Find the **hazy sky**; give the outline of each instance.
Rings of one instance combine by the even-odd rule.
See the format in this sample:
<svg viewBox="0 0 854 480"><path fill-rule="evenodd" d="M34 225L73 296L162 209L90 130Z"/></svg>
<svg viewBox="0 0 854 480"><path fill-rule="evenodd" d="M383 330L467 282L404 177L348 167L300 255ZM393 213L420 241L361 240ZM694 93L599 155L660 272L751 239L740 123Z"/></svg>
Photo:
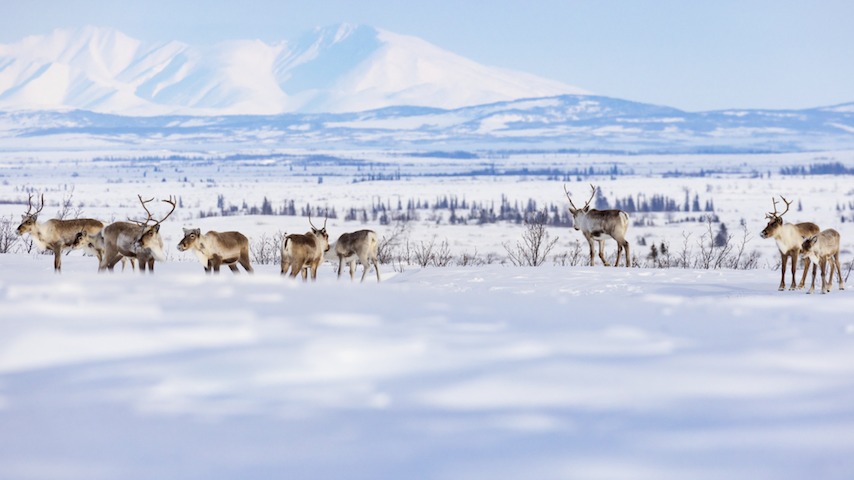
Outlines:
<svg viewBox="0 0 854 480"><path fill-rule="evenodd" d="M314 27L346 22L363 24L414 36L483 64L524 71L574 85L602 95L671 106L693 111L728 108L806 108L854 101L854 0L589 0L585 1L561 0L236 0L138 0L13 0L4 2L0 19L0 43L10 43L30 34L45 34L55 28L90 25L113 27L144 41L177 40L196 45L212 44L224 39L257 38L267 41L286 40Z"/></svg>

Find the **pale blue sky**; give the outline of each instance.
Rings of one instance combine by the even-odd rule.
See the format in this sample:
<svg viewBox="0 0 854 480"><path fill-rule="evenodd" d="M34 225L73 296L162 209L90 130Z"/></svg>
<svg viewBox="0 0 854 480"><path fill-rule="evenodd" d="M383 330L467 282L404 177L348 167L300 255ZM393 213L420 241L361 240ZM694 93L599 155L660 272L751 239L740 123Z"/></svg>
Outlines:
<svg viewBox="0 0 854 480"><path fill-rule="evenodd" d="M291 38L311 28L345 22L365 24L403 34L414 35L483 64L524 71L584 88L597 94L676 107L692 111L731 108L806 108L854 101L854 0L585 0L429 0L239 0L142 1L102 0L28 0L4 2L0 19L0 43L13 42L29 34L44 34L57 27L110 26L142 40L178 40L199 46L233 38L259 38L268 42Z"/></svg>

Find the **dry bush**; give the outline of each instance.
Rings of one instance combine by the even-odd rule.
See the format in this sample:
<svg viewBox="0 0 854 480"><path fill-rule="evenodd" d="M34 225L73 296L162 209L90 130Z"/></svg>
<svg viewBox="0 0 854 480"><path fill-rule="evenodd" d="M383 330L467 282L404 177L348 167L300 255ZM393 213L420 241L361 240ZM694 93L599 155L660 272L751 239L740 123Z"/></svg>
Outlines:
<svg viewBox="0 0 854 480"><path fill-rule="evenodd" d="M276 264L280 263L281 253L281 246L287 232L278 231L270 236L263 234L252 242L250 246L250 251L253 263L262 265L271 264Z"/></svg>
<svg viewBox="0 0 854 480"><path fill-rule="evenodd" d="M571 250L557 255L553 256L554 265L561 266L569 266L586 265L589 261L589 260L583 251L580 241L576 240Z"/></svg>
<svg viewBox="0 0 854 480"><path fill-rule="evenodd" d="M540 266L545 262L549 254L558 241L558 237L551 239L546 227L549 216L548 210L544 210L525 217L525 230L522 235L522 239L513 246L506 242L503 245L508 254L508 258L511 263L516 266Z"/></svg>
<svg viewBox="0 0 854 480"><path fill-rule="evenodd" d="M12 249L19 240L14 223L13 217L9 217L0 219L0 253L11 253Z"/></svg>
<svg viewBox="0 0 854 480"><path fill-rule="evenodd" d="M422 241L418 243L410 242L407 238L405 250L410 253L408 258L417 265L424 267L431 266L442 267L449 266L454 257L450 252L450 247L447 239L437 244L435 235L429 242Z"/></svg>

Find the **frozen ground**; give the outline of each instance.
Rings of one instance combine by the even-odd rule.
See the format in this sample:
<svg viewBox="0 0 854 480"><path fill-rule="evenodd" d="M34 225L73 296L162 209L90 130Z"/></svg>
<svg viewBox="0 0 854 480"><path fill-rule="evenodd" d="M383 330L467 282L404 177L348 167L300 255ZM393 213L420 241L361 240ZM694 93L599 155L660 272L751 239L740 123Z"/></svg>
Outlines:
<svg viewBox="0 0 854 480"><path fill-rule="evenodd" d="M850 289L821 295L777 291L776 246L757 237L774 194L800 201L785 218L836 228L842 234L843 266L851 261L854 220L851 176L780 177L778 168L833 160L853 166L852 152L758 156L627 157L540 155L495 160L498 166L630 166L636 175L570 178L567 188L582 197L594 182L610 197L662 194L681 200L687 194L714 201L716 212L738 242L742 219L751 237L747 249L761 252L759 269L746 271L542 266L526 269L501 265L394 270L385 264L383 283L335 281L332 265L323 265L315 285L280 278L277 265L256 265L256 275L206 277L192 256L174 249L184 227L243 231L255 241L266 235L307 230L305 217L245 215L199 219L199 212L215 208L220 194L227 204L260 205L265 196L276 205L286 200L344 209L413 198L433 202L438 196L453 195L473 201L535 202L566 207L562 181L526 176L483 177L413 177L398 181L351 182L364 171L324 165L289 168L288 163L91 160L104 152L50 151L6 154L0 161L0 218L17 225L29 192L45 192L49 203L40 219L54 217L63 198L72 198L71 211L110 221L141 216L136 194L153 197L179 196L184 204L161 228L169 257L151 277L129 272L98 275L93 260L76 252L63 257L63 274L53 274L51 257L32 253L0 254L0 480L356 478L493 479L849 479L854 477L854 302ZM502 243L518 241L524 227L513 224L451 226L442 210L411 222L405 235L413 242L447 239L454 253L505 254ZM659 214L629 229L634 253L642 260L650 249L638 243L668 241L678 252L686 234L694 251L706 225L679 221L681 214ZM405 160L410 173L473 168L464 161ZM389 235L391 226L330 219L331 236L365 227ZM560 239L554 254L569 251L581 235L564 227L548 229ZM708 166L724 171L704 178L665 178L662 172L696 170ZM398 161L391 156L363 153L374 163Z"/></svg>
<svg viewBox="0 0 854 480"><path fill-rule="evenodd" d="M327 265L314 285L282 279L273 266L260 266L256 275L205 276L197 264L179 261L159 265L153 277L130 272L96 275L92 258L67 256L62 275L54 275L49 256L0 254L0 478L20 480L349 478L502 479L850 479L854 474L854 303L850 290L821 295L776 291L777 274L768 270L722 271L489 266L476 268L408 269L399 275L387 271L383 284L338 282Z"/></svg>

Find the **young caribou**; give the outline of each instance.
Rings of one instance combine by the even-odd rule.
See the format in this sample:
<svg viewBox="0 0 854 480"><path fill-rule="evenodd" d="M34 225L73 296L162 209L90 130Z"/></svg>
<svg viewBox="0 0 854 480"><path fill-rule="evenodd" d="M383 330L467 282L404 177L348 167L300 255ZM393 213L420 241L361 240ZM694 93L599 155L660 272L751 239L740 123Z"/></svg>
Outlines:
<svg viewBox="0 0 854 480"><path fill-rule="evenodd" d="M363 266L362 282L364 281L372 263L376 272L378 283L380 280L380 273L378 265L378 238L376 232L369 230L360 230L355 232L342 234L335 243L335 254L339 260L338 273L338 278L341 277L343 266L346 260L349 266L351 281L354 279L357 258Z"/></svg>
<svg viewBox="0 0 854 480"><path fill-rule="evenodd" d="M99 270L102 270L101 264L106 252L106 243L104 237L104 229L93 235L83 231L79 231L71 245L71 249L80 249L87 250L94 253L98 260ZM124 270L129 260L132 269L135 269L136 263L136 259L132 257L127 257L121 256L122 270Z"/></svg>
<svg viewBox="0 0 854 480"><path fill-rule="evenodd" d="M90 234L94 234L104 228L104 224L98 220L85 218L64 220L56 219L51 219L41 223L37 222L37 217L44 207L44 196L42 193L40 205L33 213L32 195L29 196L27 212L22 217L22 221L16 231L19 236L29 233L34 242L40 249L54 251L54 268L56 272L61 272L61 255L63 250L70 247L79 232L84 231Z"/></svg>
<svg viewBox="0 0 854 480"><path fill-rule="evenodd" d="M625 237L629 221L628 214L624 211L612 209L606 210L591 209L589 205L596 193L596 187L591 184L592 192L591 197L587 200L582 208L577 208L571 199L565 184L564 189L571 206L569 210L573 217L573 223L575 230L580 230L588 242L590 251L590 266L594 266L594 246L593 241L597 239L599 246L599 256L605 266L610 266L603 253L604 243L608 237L613 238L617 243L617 251L615 267L619 266L622 251L625 250L626 267L631 267L629 244Z"/></svg>
<svg viewBox="0 0 854 480"><path fill-rule="evenodd" d="M777 200L772 197L774 212L769 212L765 215L768 220L766 227L760 232L761 239L774 238L781 256L781 279L778 291L784 291L786 286L785 281L787 262L791 258L791 273L792 281L790 290L794 290L796 286L795 279L800 250L804 239L813 235L817 235L821 229L813 222L804 222L796 224L783 223L782 216L787 213L792 202L786 200L781 194L781 198L786 205L786 209L780 214L777 210ZM804 256L804 272L797 288L804 288L806 278L810 263L810 259Z"/></svg>
<svg viewBox="0 0 854 480"><path fill-rule="evenodd" d="M213 272L218 273L222 264L226 264L235 273L239 272L236 263L240 263L248 273L252 273L253 269L250 263L249 250L249 242L246 236L236 231L223 232L209 231L202 236L200 229L183 229L185 235L177 247L180 252L192 249L207 273Z"/></svg>
<svg viewBox="0 0 854 480"><path fill-rule="evenodd" d="M324 253L329 250L329 242L325 219L323 228L317 229L308 217L311 227L311 231L304 234L290 234L284 238L281 249L281 274L285 275L290 268L290 275L293 279L302 271L303 281L307 280L308 273L306 267L310 268L312 281L316 280L317 270L324 257Z"/></svg>
<svg viewBox="0 0 854 480"><path fill-rule="evenodd" d="M805 239L802 244L802 251L805 259L809 258L813 264L812 283L810 288L808 294L814 293L815 286L816 266L820 265L822 281L821 293L829 293L832 286L834 269L836 270L839 284L839 290L844 290L844 286L841 274L841 268L839 260L840 236L836 230L832 229L826 229L817 234ZM830 263L829 275L825 276L826 272L826 263Z"/></svg>

